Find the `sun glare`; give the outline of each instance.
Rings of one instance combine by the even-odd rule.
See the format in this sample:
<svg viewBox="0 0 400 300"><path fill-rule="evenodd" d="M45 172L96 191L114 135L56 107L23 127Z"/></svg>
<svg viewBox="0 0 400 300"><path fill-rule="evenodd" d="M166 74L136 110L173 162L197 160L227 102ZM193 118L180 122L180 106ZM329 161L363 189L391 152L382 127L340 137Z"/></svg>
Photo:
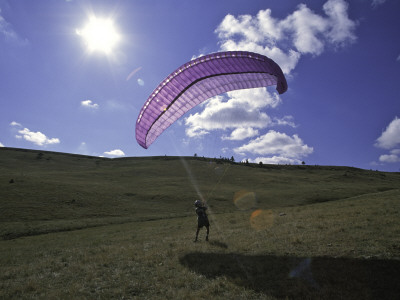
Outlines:
<svg viewBox="0 0 400 300"><path fill-rule="evenodd" d="M98 51L106 54L110 54L120 40L120 36L116 29L112 20L110 19L103 19L92 16L87 23L84 28L76 31L77 34L83 38L90 52Z"/></svg>

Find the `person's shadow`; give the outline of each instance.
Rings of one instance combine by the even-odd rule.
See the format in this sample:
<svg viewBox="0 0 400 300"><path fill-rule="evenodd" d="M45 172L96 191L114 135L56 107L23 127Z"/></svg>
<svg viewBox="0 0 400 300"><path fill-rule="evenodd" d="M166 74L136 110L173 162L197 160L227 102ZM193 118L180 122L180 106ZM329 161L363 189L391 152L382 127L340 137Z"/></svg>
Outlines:
<svg viewBox="0 0 400 300"><path fill-rule="evenodd" d="M192 252L180 257L181 264L192 270L209 278L214 278L220 276L225 276L235 283L262 293L282 299L288 298L293 299L400 299L400 260L359 259L347 258L317 257L306 258L302 257L265 255L257 256L249 256L233 253L225 254Z"/></svg>

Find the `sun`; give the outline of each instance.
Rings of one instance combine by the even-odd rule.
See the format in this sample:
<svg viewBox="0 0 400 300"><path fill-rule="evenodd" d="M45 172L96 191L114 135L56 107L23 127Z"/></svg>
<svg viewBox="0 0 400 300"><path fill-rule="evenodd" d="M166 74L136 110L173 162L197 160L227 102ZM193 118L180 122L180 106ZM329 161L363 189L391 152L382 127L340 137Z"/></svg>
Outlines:
<svg viewBox="0 0 400 300"><path fill-rule="evenodd" d="M87 24L81 29L76 30L76 33L83 38L90 52L102 52L106 54L110 54L119 42L121 37L116 28L114 24L113 20L109 19L98 18L94 16L91 16Z"/></svg>

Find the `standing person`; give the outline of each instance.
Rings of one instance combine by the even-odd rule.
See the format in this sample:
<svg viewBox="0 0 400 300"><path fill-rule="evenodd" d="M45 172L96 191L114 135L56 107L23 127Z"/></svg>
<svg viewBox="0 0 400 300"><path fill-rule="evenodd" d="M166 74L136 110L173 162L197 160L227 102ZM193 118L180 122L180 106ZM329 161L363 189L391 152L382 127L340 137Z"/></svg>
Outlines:
<svg viewBox="0 0 400 300"><path fill-rule="evenodd" d="M196 234L195 241L193 242L197 242L198 238L199 230L204 226L205 226L207 230L206 235L206 241L208 241L209 229L210 226L207 214L206 212L207 208L200 200L196 200L194 204L196 208L195 210L197 215L198 224Z"/></svg>

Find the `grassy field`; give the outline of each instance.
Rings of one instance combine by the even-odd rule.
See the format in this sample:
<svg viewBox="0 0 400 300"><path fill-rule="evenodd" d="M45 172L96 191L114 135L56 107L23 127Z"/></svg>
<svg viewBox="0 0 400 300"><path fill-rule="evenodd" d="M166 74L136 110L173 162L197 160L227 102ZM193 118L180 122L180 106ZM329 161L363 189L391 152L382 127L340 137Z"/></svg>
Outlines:
<svg viewBox="0 0 400 300"><path fill-rule="evenodd" d="M349 167L246 165L192 157L152 157L111 159L23 149L0 148L0 299L258 299L399 299L400 292L400 174L363 170ZM200 232L200 242L194 243L196 221L193 203L200 195L208 201L211 226L210 241L206 243L204 230Z"/></svg>

